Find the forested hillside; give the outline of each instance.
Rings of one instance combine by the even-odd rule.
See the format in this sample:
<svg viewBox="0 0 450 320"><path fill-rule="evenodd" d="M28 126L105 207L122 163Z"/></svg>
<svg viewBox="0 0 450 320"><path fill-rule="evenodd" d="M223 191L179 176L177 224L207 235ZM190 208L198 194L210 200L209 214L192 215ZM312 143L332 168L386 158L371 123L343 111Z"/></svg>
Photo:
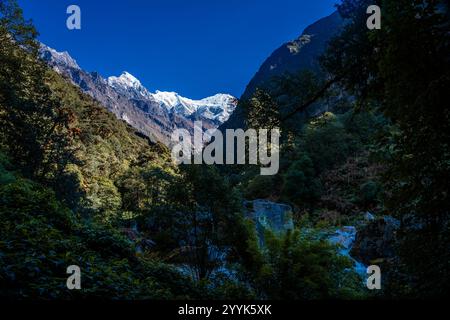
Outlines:
<svg viewBox="0 0 450 320"><path fill-rule="evenodd" d="M449 10L447 1L380 0L376 1L383 9L383 29L367 30L367 0L343 0L331 20L343 29L332 37L322 23L316 24L329 41L320 42L320 52L313 50L312 61L288 63L283 71L258 82L239 103L238 111L223 128L280 128L281 136L279 174L264 177L256 165L174 165L167 147L144 136L40 60L36 31L14 0L0 1L0 296L7 299L260 299L376 299L442 297L449 293L450 229L448 186L450 168L448 90L450 86ZM382 290L369 291L365 285L366 265L379 265L384 273ZM66 268L76 264L82 271L82 290L68 290Z"/></svg>
<svg viewBox="0 0 450 320"><path fill-rule="evenodd" d="M84 297L107 295L112 298L163 298L186 297L196 292L190 287L189 280L168 266L157 261L137 257L134 244L123 235L117 223L127 218L127 190L120 190L120 183L130 176L134 168L143 164L173 172L168 154L165 148L135 134L134 130L77 89L48 68L36 58L35 32L31 25L22 20L19 7L2 2L0 35L1 41L0 105L1 115L0 213L2 222L0 246L1 284L1 296L29 298L68 298L77 294L67 290L63 280L68 264L85 266L88 288Z"/></svg>
<svg viewBox="0 0 450 320"><path fill-rule="evenodd" d="M444 1L375 1L382 8L383 26L380 30L368 30L366 9L373 1L357 0L344 0L338 7L338 12L346 22L341 33L332 38L320 59L322 73L292 69L261 86L251 98L241 100L233 122L226 124L223 129L240 123L248 128L280 127L282 131L281 164L280 174L273 177L258 176L256 171L225 168L228 173L244 177L237 184L249 198L268 198L290 203L297 209L298 219L320 224L320 230L331 225L359 225L364 214L376 221L358 227L357 248L352 252L367 262L380 265L384 271L387 286L380 296L387 297L440 297L449 291L449 214L448 182L449 168L448 127L450 123L448 107L450 78L449 15L448 3ZM317 117L310 118L317 110L326 111Z"/></svg>
<svg viewBox="0 0 450 320"><path fill-rule="evenodd" d="M294 293L299 297L337 297L343 289L341 276L334 278L326 274L309 274L306 270L334 268L345 278L344 269L348 264L345 258L339 258L331 244L314 240L296 242L298 234L286 235L286 239L274 239L272 251L265 257L258 247L253 222L244 218L241 196L232 188L226 177L220 175L214 167L176 167L172 165L167 148L149 141L57 74L38 59L38 44L35 40L36 33L30 23L23 20L20 8L11 0L1 5L1 75L1 175L0 200L1 228L0 251L2 296L9 298L86 298L99 297L129 299L215 298L240 297L281 297L284 287L273 287L271 277L290 275L303 280L310 288L303 293ZM293 249L299 252L293 258L297 264L308 258L308 269L295 269L289 272L280 267L284 260L274 260L278 245L290 245L293 240ZM83 291L70 291L65 288L66 267L77 264L83 271ZM311 250L310 256L303 257L302 248ZM294 284L293 291L299 290L298 284ZM290 285L288 278L283 283Z"/></svg>

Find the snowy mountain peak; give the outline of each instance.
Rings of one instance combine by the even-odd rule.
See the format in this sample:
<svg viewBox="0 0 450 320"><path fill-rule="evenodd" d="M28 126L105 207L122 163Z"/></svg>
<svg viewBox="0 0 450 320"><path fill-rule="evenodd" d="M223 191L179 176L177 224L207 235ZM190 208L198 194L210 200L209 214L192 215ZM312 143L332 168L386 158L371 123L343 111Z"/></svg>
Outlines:
<svg viewBox="0 0 450 320"><path fill-rule="evenodd" d="M175 92L165 92L157 90L156 91L153 95L153 96L160 104L168 109L170 109L180 103L180 96Z"/></svg>
<svg viewBox="0 0 450 320"><path fill-rule="evenodd" d="M112 86L119 86L127 88L131 88L138 89L142 87L142 85L140 81L135 77L133 75L126 71L125 71L118 77L112 76L108 78L108 83Z"/></svg>
<svg viewBox="0 0 450 320"><path fill-rule="evenodd" d="M118 77L112 76L107 79L107 83L114 89L122 94L134 99L141 99L145 98L147 99L151 99L151 94L147 90L135 76L126 71L125 71Z"/></svg>
<svg viewBox="0 0 450 320"><path fill-rule="evenodd" d="M175 92L163 91L158 90L151 94L141 83L136 77L125 71L118 77L113 76L108 78L108 84L116 90L131 98L138 99L150 99L157 102L162 108L170 113L176 113L188 118L193 117L210 120L218 123L222 123L227 120L236 107L237 103L237 99L231 95L225 94L219 94L199 100L195 100L184 97Z"/></svg>
<svg viewBox="0 0 450 320"><path fill-rule="evenodd" d="M168 92L156 91L152 96L161 106L169 111L178 113L188 117L195 115L201 118L215 121L222 123L227 120L236 107L238 100L234 97L228 94L219 94L199 100L194 100L180 96L177 92Z"/></svg>
<svg viewBox="0 0 450 320"><path fill-rule="evenodd" d="M119 76L112 76L106 79L96 72L87 72L81 69L73 58L66 52L59 52L41 43L40 54L42 60L59 73L64 75L71 79L72 83L79 86L82 90L92 96L103 104L119 118L124 120L147 135L156 137L156 139L168 143L171 125L183 126L189 130L193 129L193 120L203 120L206 129L216 128L228 119L237 106L238 100L229 94L219 94L199 100L195 100L184 97L175 92L157 91L153 93L146 89L138 79L126 70Z"/></svg>
<svg viewBox="0 0 450 320"><path fill-rule="evenodd" d="M213 105L218 104L232 104L237 102L237 99L234 97L228 94L224 94L220 93L213 96L202 99L200 102Z"/></svg>
<svg viewBox="0 0 450 320"><path fill-rule="evenodd" d="M54 66L54 67L61 66L68 67L79 70L80 68L75 60L71 57L67 51L61 52L56 51L56 50L45 45L41 43L40 46L39 52L41 59Z"/></svg>

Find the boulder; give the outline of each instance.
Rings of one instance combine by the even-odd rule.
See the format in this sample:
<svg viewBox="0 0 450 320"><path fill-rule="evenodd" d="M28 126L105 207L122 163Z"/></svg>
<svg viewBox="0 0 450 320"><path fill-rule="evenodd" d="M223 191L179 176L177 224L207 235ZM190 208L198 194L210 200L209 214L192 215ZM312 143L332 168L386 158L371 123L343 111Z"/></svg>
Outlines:
<svg viewBox="0 0 450 320"><path fill-rule="evenodd" d="M280 235L288 231L294 229L294 224L292 214L292 209L289 205L276 203L264 200L245 201L246 216L254 221L255 223L259 239L262 245L264 242L264 234L266 230L268 230L278 235Z"/></svg>
<svg viewBox="0 0 450 320"><path fill-rule="evenodd" d="M382 261L393 258L395 255L395 250L396 236L397 232L400 227L400 222L392 217L386 216L370 222L357 233L355 241L350 253L354 257L358 260L366 264L370 264L374 261Z"/></svg>
<svg viewBox="0 0 450 320"><path fill-rule="evenodd" d="M365 214L364 212L364 221L366 222L370 222L375 220L375 216L371 213L370 212L366 212Z"/></svg>

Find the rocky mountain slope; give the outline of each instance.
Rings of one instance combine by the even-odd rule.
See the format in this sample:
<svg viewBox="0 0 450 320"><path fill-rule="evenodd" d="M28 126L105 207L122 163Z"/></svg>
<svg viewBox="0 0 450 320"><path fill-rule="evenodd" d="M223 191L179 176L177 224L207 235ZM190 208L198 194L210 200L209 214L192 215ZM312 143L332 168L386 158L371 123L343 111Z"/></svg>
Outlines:
<svg viewBox="0 0 450 320"><path fill-rule="evenodd" d="M320 72L320 67L317 59L324 51L328 42L343 26L343 21L339 14L336 12L331 15L321 19L306 28L300 36L296 39L286 43L272 53L262 65L248 85L242 97L244 99L250 97L257 87L263 86L275 76L283 75L285 73L295 73L304 70L308 70L316 72Z"/></svg>
<svg viewBox="0 0 450 320"><path fill-rule="evenodd" d="M40 52L41 58L45 61L55 70L67 78L84 92L89 94L117 116L154 141L160 141L169 146L171 133L178 128L183 128L193 132L193 120L203 120L204 129L216 128L229 118L237 104L237 99L227 94L220 94L200 100L194 100L183 97L174 92L164 92L158 91L151 93L142 85L140 81L128 72L124 72L118 77L103 78L100 74L83 70L67 52L59 52L42 44Z"/></svg>
<svg viewBox="0 0 450 320"><path fill-rule="evenodd" d="M269 86L272 79L277 76L281 76L288 73L293 74L306 70L311 71L317 74L321 73L318 57L325 52L328 41L342 29L344 23L337 11L331 15L321 19L306 28L302 34L295 40L286 43L272 53L262 65L258 71L248 84L245 91L240 100L243 101L250 98L257 88L264 88ZM221 130L229 128L240 128L245 126L245 115L242 109L238 107L227 122L221 126ZM325 108L322 106L320 111L323 112ZM317 115L317 112L312 113Z"/></svg>

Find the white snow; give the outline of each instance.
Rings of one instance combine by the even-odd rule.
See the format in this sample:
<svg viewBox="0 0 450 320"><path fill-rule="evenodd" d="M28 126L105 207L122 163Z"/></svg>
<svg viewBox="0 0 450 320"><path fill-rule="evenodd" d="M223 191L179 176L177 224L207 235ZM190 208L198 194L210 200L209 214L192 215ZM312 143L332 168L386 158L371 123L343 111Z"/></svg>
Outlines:
<svg viewBox="0 0 450 320"><path fill-rule="evenodd" d="M119 77L112 76L107 79L108 84L118 92L127 96L134 99L153 99L149 91L145 88L137 78L125 70Z"/></svg>
<svg viewBox="0 0 450 320"><path fill-rule="evenodd" d="M227 120L235 109L237 104L237 99L229 94L219 94L199 100L195 100L183 97L175 92L167 92L157 91L152 95L155 100L159 102L161 107L163 107L170 111L180 113L185 116L189 116L197 112L203 118L211 120L216 120L222 123Z"/></svg>
<svg viewBox="0 0 450 320"><path fill-rule="evenodd" d="M195 100L184 97L175 92L163 91L158 90L154 93L150 93L141 83L139 80L128 72L124 71L120 77L112 76L108 78L108 84L112 87L132 97L141 96L145 98L155 100L160 106L168 111L188 117L196 113L200 118L212 120L222 123L227 120L235 109L237 104L237 99L229 94L219 94L199 100Z"/></svg>
<svg viewBox="0 0 450 320"><path fill-rule="evenodd" d="M195 114L201 119L208 119L220 123L220 124L228 120L230 116L236 108L238 100L234 97L228 94L219 94L199 100L195 100L184 97L175 92L161 91L157 91L154 93L149 92L135 76L125 70L120 76L112 76L106 79L108 85L120 93L132 99L146 99L156 101L163 108L169 112L179 114L185 117L189 117ZM60 72L68 67L81 70L76 61L70 56L68 52L59 52L41 43L40 50L40 55L42 59L50 63L56 70Z"/></svg>
<svg viewBox="0 0 450 320"><path fill-rule="evenodd" d="M142 86L140 81L135 77L129 73L125 71L118 77L112 76L107 79L109 84L114 87L117 86L121 86L125 88L129 88L140 89Z"/></svg>
<svg viewBox="0 0 450 320"><path fill-rule="evenodd" d="M195 100L184 97L175 92L157 91L153 94L144 87L137 77L126 71L119 76L112 76L106 79L95 73L91 73L94 79L95 84L99 81L103 85L108 84L112 90L113 96L107 96L114 102L110 106L115 113L122 109L120 105L122 96L123 97L133 101L131 105L140 105L144 106L148 103L154 105L159 103L161 113L167 115L177 114L185 118L190 121L195 119L202 120L211 120L210 127L215 129L221 124L228 120L232 113L236 108L238 100L229 94L219 94L199 100ZM39 51L40 58L56 71L61 74L70 73L74 69L84 72L73 58L66 52L59 52L41 43ZM128 113L122 112L119 117L131 125L133 125L132 117ZM105 94L110 94L109 90Z"/></svg>

